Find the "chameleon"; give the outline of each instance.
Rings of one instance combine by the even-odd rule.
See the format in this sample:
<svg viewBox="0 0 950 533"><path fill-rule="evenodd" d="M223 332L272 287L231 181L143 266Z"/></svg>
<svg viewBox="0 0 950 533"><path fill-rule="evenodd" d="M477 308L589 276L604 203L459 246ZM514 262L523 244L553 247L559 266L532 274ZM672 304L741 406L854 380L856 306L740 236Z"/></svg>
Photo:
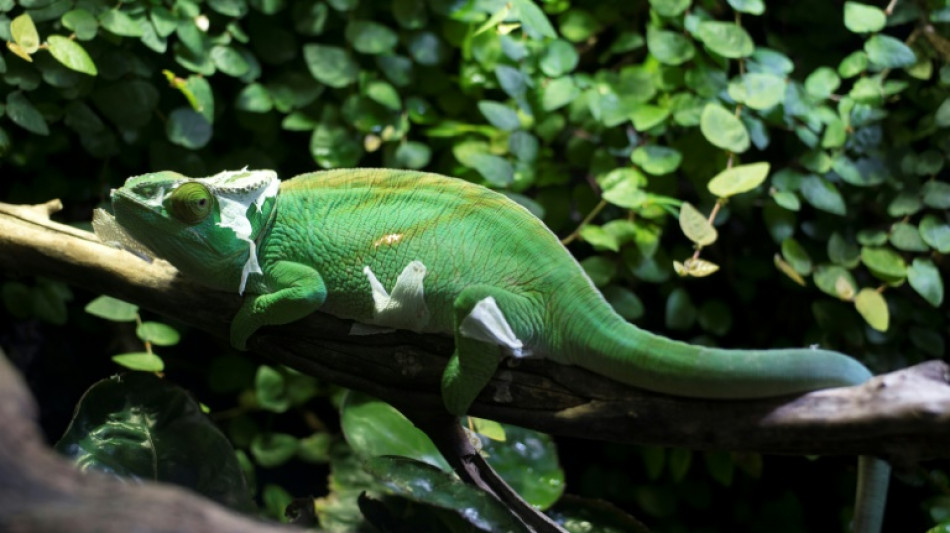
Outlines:
<svg viewBox="0 0 950 533"><path fill-rule="evenodd" d="M628 385L668 395L709 399L751 399L803 393L817 389L861 384L873 375L857 360L834 351L812 348L734 350L692 345L641 330L616 313L555 234L525 208L500 193L460 179L416 171L385 169L341 169L312 172L282 182L273 170L224 171L206 178L191 178L168 170L128 178L123 186L111 192L112 214L100 209L95 218L96 231L110 240L141 245L135 249L167 260L182 273L213 289L238 292L245 297L230 326L230 344L244 350L250 336L262 326L290 323L318 311L354 321L350 334L359 335L398 330L451 335L456 345L442 376L441 391L446 410L458 416L465 413L505 358L543 357L564 365L576 365ZM880 531L890 469L882 460L863 456L859 461L858 491L853 531L871 533Z"/></svg>

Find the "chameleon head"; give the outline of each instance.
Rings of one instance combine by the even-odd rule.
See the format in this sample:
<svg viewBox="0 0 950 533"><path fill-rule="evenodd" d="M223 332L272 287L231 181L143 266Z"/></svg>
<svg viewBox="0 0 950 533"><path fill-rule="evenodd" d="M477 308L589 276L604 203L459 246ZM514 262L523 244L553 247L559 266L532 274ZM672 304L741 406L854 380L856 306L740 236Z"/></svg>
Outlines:
<svg viewBox="0 0 950 533"><path fill-rule="evenodd" d="M258 264L256 240L269 224L276 207L279 181L275 172L267 170L245 171L226 171L207 178L190 178L171 171L157 172L129 178L121 188L113 190L111 195L115 221L125 232L187 275L216 288L243 292L250 274L262 272Z"/></svg>

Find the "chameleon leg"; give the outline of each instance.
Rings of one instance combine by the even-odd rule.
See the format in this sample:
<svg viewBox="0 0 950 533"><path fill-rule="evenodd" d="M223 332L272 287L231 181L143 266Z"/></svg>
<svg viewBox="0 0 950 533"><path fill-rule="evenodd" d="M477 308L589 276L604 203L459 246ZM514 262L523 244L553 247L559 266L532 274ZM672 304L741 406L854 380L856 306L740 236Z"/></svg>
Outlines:
<svg viewBox="0 0 950 533"><path fill-rule="evenodd" d="M524 310L526 302L524 298L499 288L485 285L476 285L464 289L455 300L454 307L455 350L443 374L442 383L443 400L448 411L457 416L463 415L494 374L502 358L507 355L522 356L524 351L520 338L529 338L528 331L509 323L503 310L507 310L507 316L515 316L516 310Z"/></svg>
<svg viewBox="0 0 950 533"><path fill-rule="evenodd" d="M230 330L230 339L232 346L242 350L246 348L247 339L259 328L268 325L286 324L302 318L316 311L325 301L327 294L326 286L318 271L304 264L288 261L280 261L265 269L265 282L272 290L266 294L248 294L232 322Z"/></svg>

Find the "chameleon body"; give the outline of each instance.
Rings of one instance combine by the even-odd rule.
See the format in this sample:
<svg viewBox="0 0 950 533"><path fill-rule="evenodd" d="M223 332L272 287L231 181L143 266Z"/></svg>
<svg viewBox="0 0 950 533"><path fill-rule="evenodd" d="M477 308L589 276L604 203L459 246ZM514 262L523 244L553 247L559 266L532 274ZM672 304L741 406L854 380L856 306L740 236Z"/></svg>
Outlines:
<svg viewBox="0 0 950 533"><path fill-rule="evenodd" d="M249 337L261 326L288 323L318 310L355 321L352 334L365 334L387 328L454 335L456 349L443 374L442 393L447 409L462 415L487 383L504 357L542 356L562 364L577 365L630 385L670 395L716 399L747 399L799 393L822 388L860 384L872 376L858 361L836 352L814 349L732 350L695 346L658 336L635 327L614 312L573 257L537 218L502 194L463 181L427 173L394 170L346 169L306 174L281 183L272 171L233 171L197 180L168 171L133 177L111 195L115 219L106 224L132 238L188 275L211 287L246 294L243 305L232 322L231 344L243 350ZM869 532L879 530L888 475L884 462L862 458L855 531Z"/></svg>

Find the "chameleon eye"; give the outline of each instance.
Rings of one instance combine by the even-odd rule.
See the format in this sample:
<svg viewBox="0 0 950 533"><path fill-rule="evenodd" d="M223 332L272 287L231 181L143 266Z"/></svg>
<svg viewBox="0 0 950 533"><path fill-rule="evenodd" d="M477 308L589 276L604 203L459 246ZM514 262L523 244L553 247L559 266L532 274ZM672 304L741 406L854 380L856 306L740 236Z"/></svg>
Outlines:
<svg viewBox="0 0 950 533"><path fill-rule="evenodd" d="M174 190L165 203L166 208L174 218L188 225L195 225L201 222L211 213L214 202L214 198L210 191L205 185L195 182L187 182Z"/></svg>

